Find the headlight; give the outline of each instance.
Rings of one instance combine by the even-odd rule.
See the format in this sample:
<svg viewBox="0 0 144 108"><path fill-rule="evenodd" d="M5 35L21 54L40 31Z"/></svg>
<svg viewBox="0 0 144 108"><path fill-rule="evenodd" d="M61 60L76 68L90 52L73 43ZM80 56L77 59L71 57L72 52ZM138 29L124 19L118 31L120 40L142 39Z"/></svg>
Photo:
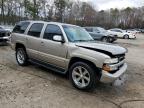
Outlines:
<svg viewBox="0 0 144 108"><path fill-rule="evenodd" d="M118 58L114 58L112 59L106 59L103 66L103 70L107 71L108 72L113 71L118 69L119 68L115 65L113 65L119 62Z"/></svg>
<svg viewBox="0 0 144 108"><path fill-rule="evenodd" d="M106 59L104 63L105 64L113 64L118 63L118 58L114 58L112 59Z"/></svg>
<svg viewBox="0 0 144 108"><path fill-rule="evenodd" d="M113 65L104 64L102 69L108 72L117 70L119 68L117 66Z"/></svg>

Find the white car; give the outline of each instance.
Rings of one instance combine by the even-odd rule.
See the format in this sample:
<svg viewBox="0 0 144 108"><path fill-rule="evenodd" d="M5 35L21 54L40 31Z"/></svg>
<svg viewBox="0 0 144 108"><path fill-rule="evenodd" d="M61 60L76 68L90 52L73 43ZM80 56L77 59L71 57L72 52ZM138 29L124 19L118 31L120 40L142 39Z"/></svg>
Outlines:
<svg viewBox="0 0 144 108"><path fill-rule="evenodd" d="M127 30L126 31L126 32L136 34L140 32L134 29L129 29Z"/></svg>
<svg viewBox="0 0 144 108"><path fill-rule="evenodd" d="M121 29L111 29L107 31L112 34L117 35L118 38L131 39L135 39L136 38L135 34L131 33L129 33Z"/></svg>

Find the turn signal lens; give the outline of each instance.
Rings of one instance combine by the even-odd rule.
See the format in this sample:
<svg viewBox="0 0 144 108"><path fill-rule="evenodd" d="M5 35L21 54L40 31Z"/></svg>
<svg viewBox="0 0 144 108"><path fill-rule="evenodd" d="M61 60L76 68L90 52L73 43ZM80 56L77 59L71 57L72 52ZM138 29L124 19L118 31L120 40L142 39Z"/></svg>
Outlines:
<svg viewBox="0 0 144 108"><path fill-rule="evenodd" d="M103 66L103 70L107 71L107 72L111 71L110 67L108 65L104 64Z"/></svg>

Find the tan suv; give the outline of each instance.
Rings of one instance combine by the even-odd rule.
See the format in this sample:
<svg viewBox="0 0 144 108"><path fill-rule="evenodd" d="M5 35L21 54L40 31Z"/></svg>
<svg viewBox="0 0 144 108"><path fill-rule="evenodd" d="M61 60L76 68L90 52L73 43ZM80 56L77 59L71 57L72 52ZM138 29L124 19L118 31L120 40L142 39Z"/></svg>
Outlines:
<svg viewBox="0 0 144 108"><path fill-rule="evenodd" d="M125 62L125 54L127 50L124 48L119 46L115 46L110 44L102 43L94 41L87 31L82 28L78 26L67 24L53 22L33 21L23 21L18 23L17 23L12 33L11 42L12 49L16 50L16 60L20 66L26 66L29 61L40 65L60 73L64 74L68 73L70 80L75 87L82 90L88 90L94 88L99 81L106 83L110 83L113 82L120 77L122 77L125 72L127 68L127 64Z"/></svg>

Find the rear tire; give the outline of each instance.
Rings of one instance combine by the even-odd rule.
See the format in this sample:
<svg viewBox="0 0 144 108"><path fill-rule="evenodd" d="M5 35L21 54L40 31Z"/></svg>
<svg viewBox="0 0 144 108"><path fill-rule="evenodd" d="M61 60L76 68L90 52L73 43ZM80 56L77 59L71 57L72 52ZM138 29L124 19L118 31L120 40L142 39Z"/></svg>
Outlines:
<svg viewBox="0 0 144 108"><path fill-rule="evenodd" d="M69 76L71 82L74 87L80 90L91 90L95 89L96 85L99 81L99 79L95 71L89 64L82 62L77 62L75 63L70 67L69 72L70 73Z"/></svg>
<svg viewBox="0 0 144 108"><path fill-rule="evenodd" d="M26 52L24 48L17 48L16 51L16 59L17 63L21 66L26 66L28 63L28 57Z"/></svg>
<svg viewBox="0 0 144 108"><path fill-rule="evenodd" d="M129 35L124 35L124 39L129 39Z"/></svg>

